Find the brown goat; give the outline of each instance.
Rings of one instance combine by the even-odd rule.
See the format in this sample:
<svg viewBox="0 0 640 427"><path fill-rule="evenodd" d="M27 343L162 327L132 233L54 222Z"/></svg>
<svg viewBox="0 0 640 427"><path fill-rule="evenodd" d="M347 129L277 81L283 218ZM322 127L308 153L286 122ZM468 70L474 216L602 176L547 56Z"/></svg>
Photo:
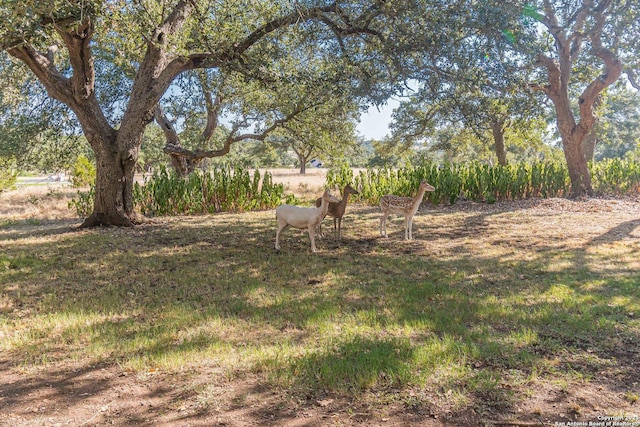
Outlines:
<svg viewBox="0 0 640 427"><path fill-rule="evenodd" d="M334 221L334 234L337 230L338 239L341 237L341 220L345 213L349 195L352 194L360 194L348 183L343 190L342 199L338 203L332 202L329 203L327 214L333 217ZM322 201L321 198L316 200L316 207L319 207ZM319 235L322 235L321 230L321 223L319 226Z"/></svg>

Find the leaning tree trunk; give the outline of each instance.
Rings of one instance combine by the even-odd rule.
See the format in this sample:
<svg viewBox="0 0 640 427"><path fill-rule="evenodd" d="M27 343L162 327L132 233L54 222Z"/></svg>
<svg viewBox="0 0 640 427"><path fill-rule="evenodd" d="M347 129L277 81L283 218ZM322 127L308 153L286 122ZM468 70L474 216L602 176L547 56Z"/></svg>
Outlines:
<svg viewBox="0 0 640 427"><path fill-rule="evenodd" d="M585 113L579 123L576 122L571 109L571 105L566 95L553 99L556 110L558 130L562 141L563 150L567 164L568 171L571 182L571 189L569 194L569 198L575 198L593 195L590 172L583 150L583 143L593 128L595 118L593 115L587 118Z"/></svg>
<svg viewBox="0 0 640 427"><path fill-rule="evenodd" d="M494 140L494 146L496 155L498 159L498 163L502 166L507 166L506 152L504 140L504 121L493 121L491 124L492 132Z"/></svg>

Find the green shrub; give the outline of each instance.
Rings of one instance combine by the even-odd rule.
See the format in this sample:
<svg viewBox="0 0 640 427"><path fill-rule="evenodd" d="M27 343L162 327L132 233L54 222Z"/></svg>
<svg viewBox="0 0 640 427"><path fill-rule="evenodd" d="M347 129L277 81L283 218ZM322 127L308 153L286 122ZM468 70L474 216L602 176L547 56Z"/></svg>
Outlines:
<svg viewBox="0 0 640 427"><path fill-rule="evenodd" d="M77 199L73 197L68 204L68 208L75 211L80 218L86 218L92 213L94 204L95 194L95 189L94 185L90 185L90 188L88 192L80 191L77 192Z"/></svg>
<svg viewBox="0 0 640 427"><path fill-rule="evenodd" d="M353 186L354 182L354 178L353 171L346 163L342 163L337 167L333 167L328 170L326 178L326 184L328 188L333 188L341 191L346 185L350 184Z"/></svg>
<svg viewBox="0 0 640 427"><path fill-rule="evenodd" d="M95 164L84 155L80 155L77 159L70 172L70 179L73 187L85 187L94 183L96 179L96 169Z"/></svg>
<svg viewBox="0 0 640 427"><path fill-rule="evenodd" d="M7 161L0 159L0 193L8 189L12 188L15 184L17 180L17 170Z"/></svg>

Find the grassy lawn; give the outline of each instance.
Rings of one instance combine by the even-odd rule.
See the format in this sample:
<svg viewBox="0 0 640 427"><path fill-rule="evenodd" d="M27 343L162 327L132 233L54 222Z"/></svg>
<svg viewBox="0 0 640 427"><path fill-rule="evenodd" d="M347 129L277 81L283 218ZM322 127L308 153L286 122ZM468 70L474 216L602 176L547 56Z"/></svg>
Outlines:
<svg viewBox="0 0 640 427"><path fill-rule="evenodd" d="M504 205L423 209L414 220L414 241L402 241L402 220L397 218L388 223L389 239L378 238L378 209L364 206L350 207L343 223L343 238L339 241L331 235L317 242L319 253L312 255L305 231L285 230L280 253L274 250L275 226L274 211L179 218L158 218L151 224L130 229L75 230L72 221L9 220L0 226L0 345L2 373L8 381L94 365L115 366L124 373L179 378L190 399L197 399L199 416L233 406L217 398L210 384L232 384L252 378L262 386L283 391L283 401L365 402L372 415L387 405L401 408L421 421L448 418L460 425L505 418L561 420L590 419L607 414L638 413L640 360L640 220L633 218L633 209L620 212L601 205L556 200ZM565 403L552 406L550 398L564 395ZM575 390L591 391L594 402Z"/></svg>

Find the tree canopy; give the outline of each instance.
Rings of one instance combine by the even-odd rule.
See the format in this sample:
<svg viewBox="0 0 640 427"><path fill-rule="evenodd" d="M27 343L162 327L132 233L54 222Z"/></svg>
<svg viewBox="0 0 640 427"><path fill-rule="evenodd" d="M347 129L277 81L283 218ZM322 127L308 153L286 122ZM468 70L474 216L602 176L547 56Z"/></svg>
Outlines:
<svg viewBox="0 0 640 427"><path fill-rule="evenodd" d="M544 104L529 92L538 91L551 101L571 179L573 197L592 193L591 183L583 146L597 119L597 105L605 90L625 74L636 89L640 53L635 41L640 35L640 7L637 2L622 0L587 0L565 1L539 0L527 1L445 2L437 18L432 18L427 5L427 20L453 29L442 36L449 36L438 50L423 48L427 54L420 55L421 46L411 48L415 52L410 63L410 77L415 84L409 91L409 97L395 113L394 135L406 144L428 136L444 123L463 123L478 134L484 128L492 131L496 148L500 147L506 125L538 118ZM424 25L411 22L408 32L429 31ZM496 153L501 164L505 161L504 152L497 148ZM439 40L431 33L427 43Z"/></svg>
<svg viewBox="0 0 640 427"><path fill-rule="evenodd" d="M73 0L27 1L0 0L0 22L2 80L4 84L0 125L8 136L2 141L3 152L26 152L25 139L40 143L43 130L85 137L96 158L97 171L94 210L84 225L112 224L131 225L141 220L133 210L132 196L133 175L148 124L159 123L167 142L163 151L171 156L177 168L187 171L204 158L225 155L233 144L249 139L261 141L284 135L312 145L330 135L350 132L338 126L367 104L381 104L392 94L410 96L396 114L394 145L408 145L446 123L464 124L465 130L483 139L491 131L499 162L507 161L503 144L508 127L518 124L522 132L538 120L541 93L552 105L572 183L573 196L591 193L590 176L582 146L597 122L596 110L608 88L623 76L637 89L640 52L635 41L640 34L640 5L628 0L521 1L429 0L322 1L148 0Z"/></svg>
<svg viewBox="0 0 640 427"><path fill-rule="evenodd" d="M309 91L303 96L312 106L331 91L347 90L353 98L383 99L393 79L388 78L390 68L385 67L385 34L391 31L395 13L392 2L287 2L253 1L248 3L232 1L59 1L27 2L3 1L0 12L4 19L0 29L3 50L27 66L52 98L67 106L74 114L96 157L97 171L94 213L85 220L85 225L109 224L130 225L140 220L133 210L132 196L133 174L146 126L156 117L158 106L179 78L199 70L216 70L205 78L217 84L215 95L223 97L248 87L258 88L238 101L224 104L240 118L232 127L233 141L248 133L257 138L294 116L291 107L304 111L308 109L289 97L277 97L278 109L260 110L261 116L250 122L242 119L264 100L266 90L286 91L286 86L307 81ZM227 88L229 80L242 83Z"/></svg>

